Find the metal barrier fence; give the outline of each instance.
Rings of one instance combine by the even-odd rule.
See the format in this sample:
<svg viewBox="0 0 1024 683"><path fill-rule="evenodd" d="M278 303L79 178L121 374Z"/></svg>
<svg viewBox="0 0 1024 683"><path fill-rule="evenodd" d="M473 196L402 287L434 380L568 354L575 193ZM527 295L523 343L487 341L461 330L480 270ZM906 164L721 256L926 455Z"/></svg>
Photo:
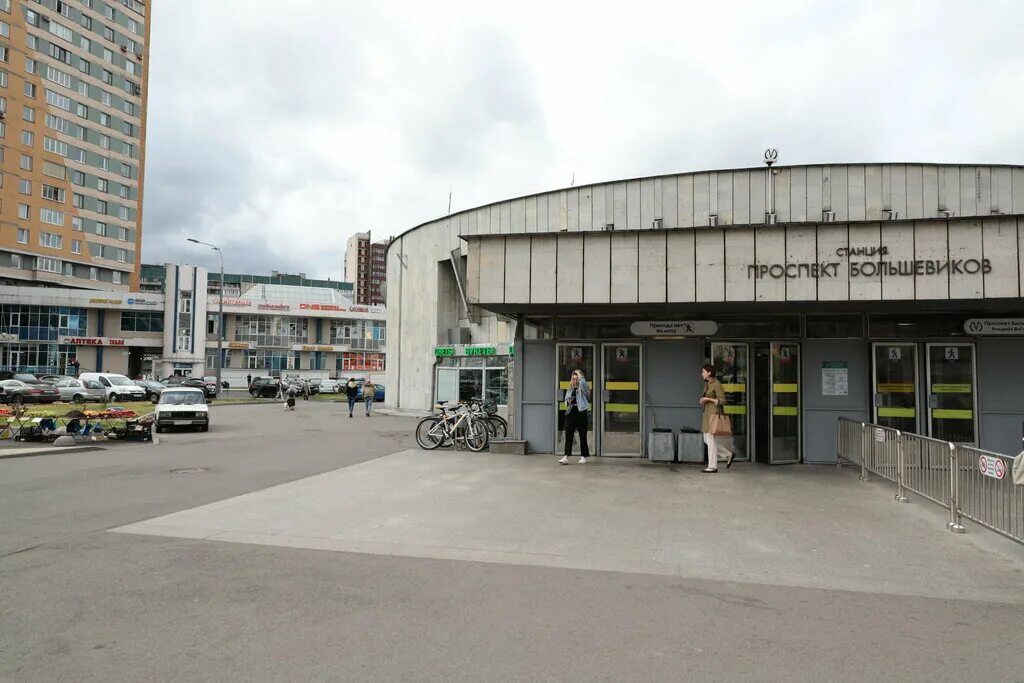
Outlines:
<svg viewBox="0 0 1024 683"><path fill-rule="evenodd" d="M908 503L907 490L948 508L951 514L947 526L951 531L964 533L962 519L966 518L1024 544L1024 486L1015 486L1012 477L1012 457L845 418L839 418L837 445L838 459L861 467L861 480L867 480L872 473L897 485L895 500Z"/></svg>

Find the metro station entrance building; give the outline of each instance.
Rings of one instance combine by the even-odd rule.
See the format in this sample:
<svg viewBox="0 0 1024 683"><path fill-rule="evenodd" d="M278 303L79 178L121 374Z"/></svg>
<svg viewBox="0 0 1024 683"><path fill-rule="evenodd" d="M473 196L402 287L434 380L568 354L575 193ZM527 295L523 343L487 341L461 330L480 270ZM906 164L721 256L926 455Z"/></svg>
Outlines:
<svg viewBox="0 0 1024 683"><path fill-rule="evenodd" d="M741 169L632 180L557 191L482 207L416 228L392 243L389 256L389 325L401 341L389 368L389 387L401 383L406 408L417 400L415 362L421 351L428 365L433 344L444 342L436 327L423 349L407 332L423 324L404 306L403 282L416 277L418 232L453 236L431 263L439 301L436 319L457 321L464 343L512 341L515 347L508 395L515 428L533 452L562 450L562 395L572 369L581 369L593 384L592 443L600 455L643 456L651 429L700 427L701 365L712 363L725 388L737 456L771 464L836 461L836 419L846 417L1006 453L1019 453L1024 423L1024 221L1024 167L882 164ZM510 339L493 338L502 322ZM455 283L445 300L447 272Z"/></svg>

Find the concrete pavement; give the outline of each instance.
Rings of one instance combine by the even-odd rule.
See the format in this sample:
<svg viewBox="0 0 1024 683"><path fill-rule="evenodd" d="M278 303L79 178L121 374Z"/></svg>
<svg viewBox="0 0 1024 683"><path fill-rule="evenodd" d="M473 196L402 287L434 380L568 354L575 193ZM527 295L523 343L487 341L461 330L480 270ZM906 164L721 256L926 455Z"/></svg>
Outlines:
<svg viewBox="0 0 1024 683"><path fill-rule="evenodd" d="M228 509L249 504L248 494L274 496L350 469L400 510L420 510L431 489L440 495L420 526L406 519L381 528L407 546L412 533L432 530L434 547L453 548L439 524L472 540L489 515L508 515L500 498L531 484L540 489L520 513L533 550L567 536L576 501L593 504L577 534L604 545L616 539L590 530L637 524L625 510L654 507L636 496L649 476L655 483L647 494L670 491L688 500L693 486L721 486L720 499L741 507L716 510L722 536L734 525L766 525L741 516L752 507L762 515L785 502L783 475L796 474L798 488L818 486L818 471L737 469L709 481L694 473L601 462L598 467L556 467L546 458L476 456L452 476L462 454L420 454L427 466L418 477L396 465L412 454L386 457L410 447L412 421L389 417L348 420L337 405L301 405L295 414L270 405L217 410L212 432L170 434L158 445L0 462L0 681L367 680L718 680L815 681L901 680L1020 680L1024 665L1015 637L1024 630L1024 612L1011 592L994 601L969 598L989 592L1000 573L1009 587L1023 582L1020 565L1007 570L1006 546L989 546L982 531L957 537L935 529L926 504L896 506L882 484L863 485L826 471L821 484L853 510L864 495L877 504L878 547L858 546L854 552L882 556L902 551L908 533L962 545L991 566L975 594L923 566L931 558L913 542L911 574L951 593L929 598L904 583L852 589L686 577L700 568L695 560L677 574L614 571L347 552L109 532L115 528L223 503ZM814 546L799 536L809 532L836 544L871 535L819 514L818 507L833 504L819 497L802 504L807 524L786 524L783 551ZM355 497L369 508L334 506L354 518L333 520L334 529L364 529L382 518L382 505L341 479L333 498ZM689 523L709 563L729 559L702 523ZM328 502L327 489L318 499L299 498L284 517L297 523ZM529 506L545 497L557 503L557 514ZM369 476L398 476L390 488ZM868 568L839 567L840 579ZM462 490L470 481L492 498ZM746 487L751 501L736 501L736 492ZM748 547L738 559L764 553ZM809 559L825 567L844 561ZM804 532L817 519L825 530ZM605 561L593 552L583 561ZM566 491L563 501L549 491Z"/></svg>

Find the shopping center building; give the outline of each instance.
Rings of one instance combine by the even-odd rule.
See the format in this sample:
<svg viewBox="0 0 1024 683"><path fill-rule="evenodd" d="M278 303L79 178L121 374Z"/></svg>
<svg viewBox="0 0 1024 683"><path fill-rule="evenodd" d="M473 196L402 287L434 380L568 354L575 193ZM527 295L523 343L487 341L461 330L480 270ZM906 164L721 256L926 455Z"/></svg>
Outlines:
<svg viewBox="0 0 1024 683"><path fill-rule="evenodd" d="M0 367L41 374L68 372L72 361L77 359L81 371L110 371L130 376L165 377L173 374L199 376L215 374L218 331L223 327L223 377L234 387L245 386L246 376L287 375L309 378L381 376L385 368L386 321L383 306L357 306L336 287L243 283L236 296L223 298L224 326L218 325L219 285L211 288L205 269L181 265L165 265L162 278L153 278L154 267L146 267L153 281L160 280L159 291L132 293L49 287L0 286Z"/></svg>
<svg viewBox="0 0 1024 683"><path fill-rule="evenodd" d="M389 403L407 410L427 410L435 398L464 399L485 393L508 403L515 432L537 453L560 449L561 394L572 369L581 368L593 385L592 441L601 455L644 455L649 430L699 425L700 367L711 362L725 386L738 454L763 463L834 462L837 418L847 417L1006 453L1019 452L1024 422L1024 167L887 163L756 168L697 172L580 186L512 199L456 213L412 228L393 240L388 251Z"/></svg>

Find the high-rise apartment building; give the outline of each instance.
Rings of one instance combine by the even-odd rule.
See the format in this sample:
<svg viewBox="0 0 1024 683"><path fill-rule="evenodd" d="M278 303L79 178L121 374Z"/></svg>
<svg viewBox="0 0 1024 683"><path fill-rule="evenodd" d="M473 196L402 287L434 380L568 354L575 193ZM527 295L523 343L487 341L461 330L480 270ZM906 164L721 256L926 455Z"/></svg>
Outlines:
<svg viewBox="0 0 1024 683"><path fill-rule="evenodd" d="M142 212L151 0L0 0L0 253L0 283L102 289L137 289L141 263Z"/></svg>
<svg viewBox="0 0 1024 683"><path fill-rule="evenodd" d="M355 234L349 238L346 248L344 277L346 281L353 283L356 303L364 305L384 305L384 284L386 280L386 253L388 241L373 243L369 232Z"/></svg>

